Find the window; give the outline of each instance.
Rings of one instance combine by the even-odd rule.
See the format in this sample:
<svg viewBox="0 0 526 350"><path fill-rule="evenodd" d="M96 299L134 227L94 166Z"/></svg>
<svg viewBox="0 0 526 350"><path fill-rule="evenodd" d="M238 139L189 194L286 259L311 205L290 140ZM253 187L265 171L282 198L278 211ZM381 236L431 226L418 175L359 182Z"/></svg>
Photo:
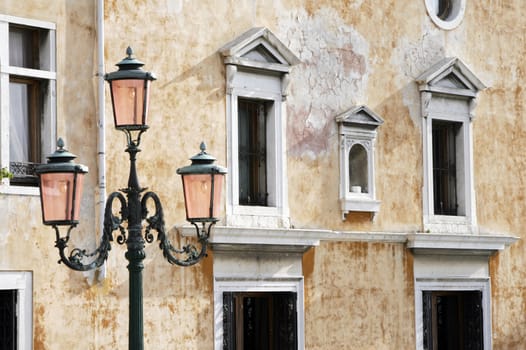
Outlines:
<svg viewBox="0 0 526 350"><path fill-rule="evenodd" d="M297 350L297 313L296 309L297 301L296 293L288 292L276 292L272 293L264 292L223 292L223 320L224 350Z"/></svg>
<svg viewBox="0 0 526 350"><path fill-rule="evenodd" d="M482 291L424 291L422 299L423 301L423 346L424 350L439 350L444 349L469 350L483 350L483 333L482 296Z"/></svg>
<svg viewBox="0 0 526 350"><path fill-rule="evenodd" d="M254 205L267 206L268 201L267 182L267 169L266 160L267 156L266 137L266 110L265 103L261 101L253 101L240 99L238 102L238 140L239 144L238 148L239 180L239 203L242 205Z"/></svg>
<svg viewBox="0 0 526 350"><path fill-rule="evenodd" d="M457 173L457 162L462 162L456 158L462 156L462 152L457 152L457 142L460 149L463 142L458 142L461 128L461 123L437 121L433 121L432 132L433 162L433 181L434 213L440 215L457 215L463 211L458 211L457 190L457 180L462 181L462 175Z"/></svg>
<svg viewBox="0 0 526 350"><path fill-rule="evenodd" d="M486 87L458 58L445 58L432 67L417 79L421 95L423 134L424 182L424 230L431 232L472 233L477 232L473 173L472 126L475 102L478 92Z"/></svg>
<svg viewBox="0 0 526 350"><path fill-rule="evenodd" d="M467 350L488 350L492 348L491 325L491 311L489 273L487 269L487 256L480 259L475 258L465 265L465 257L454 257L452 262L445 262L439 257L430 259L430 255L417 256L416 260L426 261L424 265L416 264L415 269L415 300L416 350L439 350L444 349ZM476 262L486 270L479 277L473 276L468 278L452 275L474 269L470 263ZM445 266L429 264L432 260ZM424 278L422 274L429 276Z"/></svg>
<svg viewBox="0 0 526 350"><path fill-rule="evenodd" d="M30 272L0 272L0 350L32 349L32 277Z"/></svg>
<svg viewBox="0 0 526 350"><path fill-rule="evenodd" d="M0 290L0 350L17 350L17 320L16 313L17 295L16 290Z"/></svg>
<svg viewBox="0 0 526 350"><path fill-rule="evenodd" d="M10 131L0 135L1 159L1 166L8 168L15 175L10 181L10 185L23 186L37 186L37 179L35 172L35 165L43 161L44 155L51 152L55 137L55 114L54 97L56 75L55 70L55 49L54 24L50 23L0 15L0 35L7 39L4 46L0 45L0 60L9 63L1 67L0 91L2 95L1 101L1 125L3 129Z"/></svg>
<svg viewBox="0 0 526 350"><path fill-rule="evenodd" d="M440 28L447 30L453 29L457 27L461 22L463 18L465 12L466 2L465 0L425 0L425 3L428 14L433 22Z"/></svg>
<svg viewBox="0 0 526 350"><path fill-rule="evenodd" d="M214 262L214 339L214 350L262 349L267 350L293 350L304 349L304 301L303 278L301 274L301 254L294 257L287 261L287 273L277 278L274 272L275 253L267 254L261 252L247 255L247 257L240 260L227 250L218 252ZM252 278L256 272L254 266L259 266L257 270L258 278ZM233 263L238 264L239 268L232 270ZM261 263L263 260L274 263ZM296 266L299 270L290 267L290 265Z"/></svg>
<svg viewBox="0 0 526 350"><path fill-rule="evenodd" d="M379 211L380 201L376 200L375 181L375 170L374 149L377 132L376 130L384 121L366 106L357 106L335 117L339 127L340 149L340 201L343 221L348 213L353 211L360 212L370 212L373 216Z"/></svg>
<svg viewBox="0 0 526 350"><path fill-rule="evenodd" d="M289 71L292 65L300 62L267 28L253 28L219 49L226 67L226 95L228 167L230 171L227 181L227 210L226 221L228 226L290 227L290 222L288 210L285 147L286 110L285 105L289 80Z"/></svg>

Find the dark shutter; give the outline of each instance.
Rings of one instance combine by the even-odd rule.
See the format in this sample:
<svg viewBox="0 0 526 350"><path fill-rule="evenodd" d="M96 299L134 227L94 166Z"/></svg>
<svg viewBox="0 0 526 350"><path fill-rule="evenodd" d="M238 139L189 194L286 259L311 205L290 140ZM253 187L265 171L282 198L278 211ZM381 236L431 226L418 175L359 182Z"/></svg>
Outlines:
<svg viewBox="0 0 526 350"><path fill-rule="evenodd" d="M464 303L463 307L464 315L464 327L465 331L464 344L464 350L483 350L483 338L482 295L482 291L477 291L470 293L470 297L464 298Z"/></svg>
<svg viewBox="0 0 526 350"><path fill-rule="evenodd" d="M17 330L16 307L17 290L0 290L0 350L17 350Z"/></svg>
<svg viewBox="0 0 526 350"><path fill-rule="evenodd" d="M423 350L433 350L432 323L433 325L432 308L432 291L424 291L423 294Z"/></svg>
<svg viewBox="0 0 526 350"><path fill-rule="evenodd" d="M297 297L296 293L276 293L274 296L274 320L276 336L274 339L275 343L274 349L279 350L297 350Z"/></svg>
<svg viewBox="0 0 526 350"><path fill-rule="evenodd" d="M235 309L234 292L224 292L223 295L223 350L235 350L236 348L235 335L236 337L235 328L236 324L235 319Z"/></svg>

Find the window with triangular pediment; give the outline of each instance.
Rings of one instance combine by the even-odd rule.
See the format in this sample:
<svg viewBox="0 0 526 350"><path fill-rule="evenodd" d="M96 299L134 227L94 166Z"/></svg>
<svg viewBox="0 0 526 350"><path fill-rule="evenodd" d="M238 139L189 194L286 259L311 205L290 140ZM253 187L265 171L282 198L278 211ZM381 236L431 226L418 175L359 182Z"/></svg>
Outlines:
<svg viewBox="0 0 526 350"><path fill-rule="evenodd" d="M473 110L475 105L475 99L479 91L485 88L484 84L474 75L464 63L457 58L445 58L418 77L417 81L421 95L424 157L424 215L423 219L425 232L473 233L477 230L473 175L473 158L471 124L474 118Z"/></svg>
<svg viewBox="0 0 526 350"><path fill-rule="evenodd" d="M265 28L253 28L226 44L220 50L226 69L226 87L227 139L229 176L227 183L227 226L290 227L288 210L285 149L286 110L285 106L289 81L289 72L292 66L299 63L299 59L271 32Z"/></svg>

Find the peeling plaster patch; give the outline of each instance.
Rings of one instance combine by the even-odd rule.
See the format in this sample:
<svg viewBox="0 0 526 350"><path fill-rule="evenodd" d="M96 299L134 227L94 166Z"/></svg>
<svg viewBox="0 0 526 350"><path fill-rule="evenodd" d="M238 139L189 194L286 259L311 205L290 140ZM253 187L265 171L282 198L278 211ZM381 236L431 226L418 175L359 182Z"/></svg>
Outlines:
<svg viewBox="0 0 526 350"><path fill-rule="evenodd" d="M370 69L367 64L369 46L367 42L356 30L345 23L334 8L323 8L311 16L303 9L290 12L288 18L282 18L280 22L280 32L285 33L289 48L298 55L302 63L293 69L291 75L291 89L288 101L288 138L289 154L293 156L307 156L314 159L320 154L329 150L337 130L334 117L363 99Z"/></svg>
<svg viewBox="0 0 526 350"><path fill-rule="evenodd" d="M409 79L409 83L402 87L403 104L408 108L411 119L415 125L421 128L420 98L417 86L414 80L422 73L445 56L443 34L426 31L422 37L417 42L412 42L406 37L401 37L398 41L397 46L395 47L390 61L393 67L400 67L398 81L407 82Z"/></svg>
<svg viewBox="0 0 526 350"><path fill-rule="evenodd" d="M171 14L178 14L182 12L183 6L183 0L166 0L166 4L167 12Z"/></svg>

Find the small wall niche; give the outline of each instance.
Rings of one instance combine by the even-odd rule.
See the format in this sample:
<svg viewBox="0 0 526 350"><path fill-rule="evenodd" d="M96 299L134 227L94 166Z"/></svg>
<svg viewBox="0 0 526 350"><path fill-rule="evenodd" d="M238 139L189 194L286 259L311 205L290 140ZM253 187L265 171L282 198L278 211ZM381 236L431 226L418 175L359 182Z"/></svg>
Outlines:
<svg viewBox="0 0 526 350"><path fill-rule="evenodd" d="M353 108L337 116L336 121L338 124L340 148L340 200L342 215L342 220L346 220L346 215L351 211L372 213L372 219L379 210L380 201L376 199L375 188L375 178L374 151L377 132L376 130L384 121L366 106L362 105Z"/></svg>

